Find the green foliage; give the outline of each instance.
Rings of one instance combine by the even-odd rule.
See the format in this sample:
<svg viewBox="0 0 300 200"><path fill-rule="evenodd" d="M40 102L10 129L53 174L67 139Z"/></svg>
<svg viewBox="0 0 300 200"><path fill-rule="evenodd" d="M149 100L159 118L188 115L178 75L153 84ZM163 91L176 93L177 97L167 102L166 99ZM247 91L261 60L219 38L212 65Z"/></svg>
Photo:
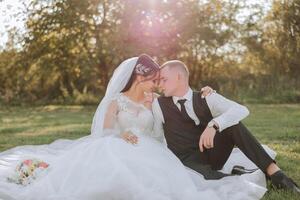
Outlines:
<svg viewBox="0 0 300 200"><path fill-rule="evenodd" d="M273 2L272 8L267 15L258 24L253 24L250 22L246 25L244 38L242 40L248 50L244 55L244 60L242 64L244 68L249 70L256 78L256 92L258 93L257 97L262 96L267 99L273 99L273 102L300 102L300 83L299 79L300 71L300 7L300 0L273 1Z"/></svg>
<svg viewBox="0 0 300 200"><path fill-rule="evenodd" d="M64 0L38 1L32 0L27 10L26 33L20 36L16 30L12 29L9 34L9 41L5 49L0 52L0 102L5 104L26 103L46 104L50 103L87 104L96 103L104 92L110 76L115 67L124 59L144 53L152 55L161 63L170 59L179 59L185 62L191 71L190 83L194 88L199 89L205 85L209 85L228 96L244 101L281 102L299 102L300 84L300 62L299 51L300 37L299 0L274 1L271 8L265 16L263 8L256 5L248 8L246 1L226 1L218 0L210 1L186 0L171 1L152 0L148 1L134 0L88 0L84 1L76 0ZM245 8L253 13L242 21L240 16Z"/></svg>
<svg viewBox="0 0 300 200"><path fill-rule="evenodd" d="M49 99L56 99L60 97L67 100L70 97L76 97L76 94L85 93L89 91L98 89L101 82L100 78L108 75L100 70L105 70L105 64L97 58L101 51L100 47L108 50L109 46L103 46L106 41L101 37L111 26L102 27L105 20L100 18L98 11L95 7L98 7L100 3L106 4L106 1L72 1L66 0L64 1L55 1L41 7L37 8L41 4L37 3L32 4L32 11L27 22L28 34L25 38L23 57L20 62L25 62L26 73L24 77L26 83L24 90L32 95L33 100L40 99L48 100Z"/></svg>

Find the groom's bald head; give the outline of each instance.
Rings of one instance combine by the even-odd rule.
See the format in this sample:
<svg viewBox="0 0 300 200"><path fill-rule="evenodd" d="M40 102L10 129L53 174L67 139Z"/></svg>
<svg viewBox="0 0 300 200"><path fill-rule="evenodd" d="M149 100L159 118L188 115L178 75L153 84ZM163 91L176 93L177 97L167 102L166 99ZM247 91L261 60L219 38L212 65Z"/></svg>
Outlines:
<svg viewBox="0 0 300 200"><path fill-rule="evenodd" d="M179 72L180 74L184 75L187 79L188 81L189 77L189 71L187 67L182 61L176 60L171 60L166 62L159 68L163 69L164 68L168 68L168 70L173 71Z"/></svg>
<svg viewBox="0 0 300 200"><path fill-rule="evenodd" d="M179 96L184 95L184 94L189 86L189 73L188 69L184 63L178 60L172 60L163 64L160 69L160 80L159 84L165 96Z"/></svg>

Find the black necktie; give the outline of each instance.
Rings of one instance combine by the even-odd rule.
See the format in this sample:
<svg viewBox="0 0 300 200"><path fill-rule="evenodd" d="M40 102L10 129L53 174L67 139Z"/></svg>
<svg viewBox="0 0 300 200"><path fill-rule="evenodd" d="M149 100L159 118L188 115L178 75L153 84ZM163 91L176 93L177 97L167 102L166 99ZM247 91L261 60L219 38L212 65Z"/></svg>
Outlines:
<svg viewBox="0 0 300 200"><path fill-rule="evenodd" d="M180 105L181 107L181 111L180 111L183 117L187 120L191 120L191 119L188 114L184 105L184 104L186 101L186 99L182 99L177 101Z"/></svg>

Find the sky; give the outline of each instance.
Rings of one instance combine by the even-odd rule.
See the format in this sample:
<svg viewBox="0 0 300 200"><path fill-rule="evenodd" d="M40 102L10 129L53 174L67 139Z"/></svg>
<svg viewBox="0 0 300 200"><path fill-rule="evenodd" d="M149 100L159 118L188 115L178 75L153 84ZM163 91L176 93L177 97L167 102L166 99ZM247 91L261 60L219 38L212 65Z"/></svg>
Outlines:
<svg viewBox="0 0 300 200"><path fill-rule="evenodd" d="M16 27L17 29L20 33L20 36L24 31L25 33L25 27L24 25L26 20L26 16L24 14L18 15L17 14L21 11L25 9L30 2L32 0L0 0L0 49L5 46L6 41L7 43L7 38L8 34L7 33L11 28ZM252 4L261 4L265 7L265 12L269 9L271 4L271 0L247 0L247 4L251 5ZM246 11L242 14L246 16L250 14L252 12L249 10L244 10Z"/></svg>
<svg viewBox="0 0 300 200"><path fill-rule="evenodd" d="M17 15L20 11L24 10L26 6L30 3L30 0L22 0L24 1L18 0L0 0L0 47L5 45L5 44L7 40L7 34L8 30L14 27L15 27L22 32L23 31L25 31L24 25L25 23L25 15L21 16Z"/></svg>

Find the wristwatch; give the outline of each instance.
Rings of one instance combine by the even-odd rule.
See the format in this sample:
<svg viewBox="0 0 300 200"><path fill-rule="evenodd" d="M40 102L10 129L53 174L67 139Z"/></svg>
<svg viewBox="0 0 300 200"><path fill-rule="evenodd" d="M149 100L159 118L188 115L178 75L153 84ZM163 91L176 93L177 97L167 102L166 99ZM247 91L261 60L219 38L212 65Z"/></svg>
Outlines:
<svg viewBox="0 0 300 200"><path fill-rule="evenodd" d="M210 128L213 128L217 131L219 131L219 129L217 125L215 124L213 120L209 122L207 126Z"/></svg>

